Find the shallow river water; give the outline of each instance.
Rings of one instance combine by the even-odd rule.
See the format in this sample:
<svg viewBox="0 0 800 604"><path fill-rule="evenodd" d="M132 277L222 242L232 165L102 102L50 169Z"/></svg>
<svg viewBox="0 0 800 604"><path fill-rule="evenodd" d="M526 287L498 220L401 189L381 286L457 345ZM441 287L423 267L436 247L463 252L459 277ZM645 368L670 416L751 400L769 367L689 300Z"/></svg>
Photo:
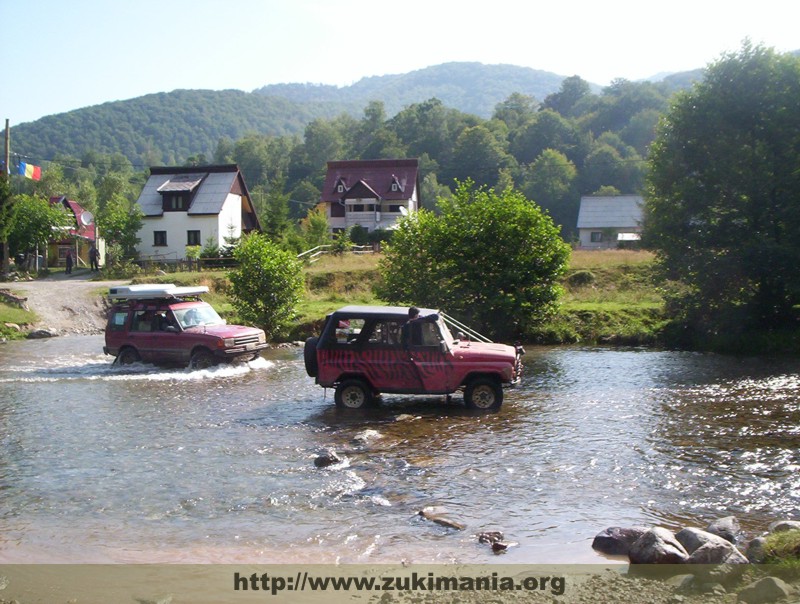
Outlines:
<svg viewBox="0 0 800 604"><path fill-rule="evenodd" d="M149 366L115 367L102 353L102 336L71 336L44 341L15 342L0 346L0 562L331 562L354 563L395 562L534 563L603 561L590 547L593 536L606 527L660 524L668 527L701 526L718 517L735 514L749 534L762 531L773 518L800 516L800 378L795 359L758 359L639 349L529 347L523 384L508 392L500 413L476 416L465 411L457 395L449 405L440 398L384 397L382 406L368 414L338 413L331 397L304 374L301 349L272 350L251 364L201 371L167 370ZM497 529L516 545L499 557L477 542L476 533ZM417 511L430 506L467 527L461 532L423 519ZM326 449L336 451L343 463L320 470L313 460Z"/></svg>

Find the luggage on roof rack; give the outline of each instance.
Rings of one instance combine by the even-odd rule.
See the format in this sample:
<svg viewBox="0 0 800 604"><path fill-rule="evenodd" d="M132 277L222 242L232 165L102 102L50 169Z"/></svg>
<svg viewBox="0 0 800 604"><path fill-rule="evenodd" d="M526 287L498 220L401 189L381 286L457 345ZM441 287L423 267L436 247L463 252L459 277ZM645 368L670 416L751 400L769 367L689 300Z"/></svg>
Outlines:
<svg viewBox="0 0 800 604"><path fill-rule="evenodd" d="M109 298L119 300L163 299L189 297L197 297L208 292L208 286L176 286L173 284L138 284L140 285L118 286L109 288Z"/></svg>

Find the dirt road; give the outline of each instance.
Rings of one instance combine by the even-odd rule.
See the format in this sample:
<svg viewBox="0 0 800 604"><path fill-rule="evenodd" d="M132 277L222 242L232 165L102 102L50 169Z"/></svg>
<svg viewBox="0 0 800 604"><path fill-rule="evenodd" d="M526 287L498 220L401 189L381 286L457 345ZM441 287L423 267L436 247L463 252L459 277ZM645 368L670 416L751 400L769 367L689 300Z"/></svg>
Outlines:
<svg viewBox="0 0 800 604"><path fill-rule="evenodd" d="M105 308L104 298L109 286L126 284L130 281L90 281L92 274L87 270L79 270L70 275L59 273L40 280L0 283L0 289L8 290L17 296L26 297L29 310L35 313L39 319L34 327L62 335L101 333L105 327Z"/></svg>

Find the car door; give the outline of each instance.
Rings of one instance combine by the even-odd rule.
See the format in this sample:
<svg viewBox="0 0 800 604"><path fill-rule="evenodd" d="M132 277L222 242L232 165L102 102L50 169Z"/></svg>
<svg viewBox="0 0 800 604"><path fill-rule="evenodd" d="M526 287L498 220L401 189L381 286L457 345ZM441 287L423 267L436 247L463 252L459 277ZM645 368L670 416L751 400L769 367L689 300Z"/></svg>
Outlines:
<svg viewBox="0 0 800 604"><path fill-rule="evenodd" d="M451 393L458 384L453 384L452 358L443 338L437 321L414 320L410 324L411 334L409 350L415 371L426 393Z"/></svg>
<svg viewBox="0 0 800 604"><path fill-rule="evenodd" d="M409 351L403 348L401 341L401 330L405 318L384 318L371 321L365 328L366 333L360 353L363 371L377 390L388 392L418 393L424 391L423 381Z"/></svg>

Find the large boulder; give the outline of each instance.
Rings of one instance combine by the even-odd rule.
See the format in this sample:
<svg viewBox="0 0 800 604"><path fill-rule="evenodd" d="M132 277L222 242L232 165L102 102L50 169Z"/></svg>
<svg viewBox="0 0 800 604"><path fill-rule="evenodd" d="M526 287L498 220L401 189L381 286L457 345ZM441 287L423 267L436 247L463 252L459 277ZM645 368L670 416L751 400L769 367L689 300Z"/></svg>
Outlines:
<svg viewBox="0 0 800 604"><path fill-rule="evenodd" d="M629 559L632 564L683 564L690 556L672 532L662 527L654 527L645 532L636 542L631 545L629 553Z"/></svg>
<svg viewBox="0 0 800 604"><path fill-rule="evenodd" d="M624 528L618 527L609 527L594 537L592 548L607 555L628 555L631 545L637 541L648 529L643 527Z"/></svg>
<svg viewBox="0 0 800 604"><path fill-rule="evenodd" d="M740 525L735 516L728 516L716 520L710 523L706 529L707 532L717 535L732 543L736 543L737 538L741 531Z"/></svg>

